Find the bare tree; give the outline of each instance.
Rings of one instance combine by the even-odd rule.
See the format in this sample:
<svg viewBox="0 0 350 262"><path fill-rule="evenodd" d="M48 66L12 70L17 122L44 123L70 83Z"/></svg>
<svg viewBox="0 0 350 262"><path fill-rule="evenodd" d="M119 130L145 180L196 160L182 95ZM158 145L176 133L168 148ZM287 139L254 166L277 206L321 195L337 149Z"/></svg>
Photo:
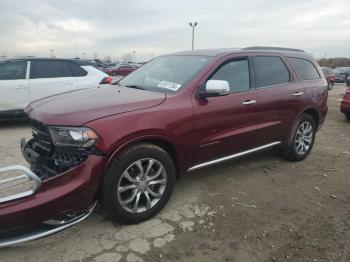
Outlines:
<svg viewBox="0 0 350 262"><path fill-rule="evenodd" d="M104 58L105 62L110 63L111 63L112 59L111 60L111 56L107 56L109 55L105 56L105 60Z"/></svg>
<svg viewBox="0 0 350 262"><path fill-rule="evenodd" d="M122 60L125 62L132 62L133 56L131 53L127 53L122 56Z"/></svg>
<svg viewBox="0 0 350 262"><path fill-rule="evenodd" d="M322 66L334 68L339 67L350 67L350 58L322 58L318 60L318 64L319 62L320 66Z"/></svg>

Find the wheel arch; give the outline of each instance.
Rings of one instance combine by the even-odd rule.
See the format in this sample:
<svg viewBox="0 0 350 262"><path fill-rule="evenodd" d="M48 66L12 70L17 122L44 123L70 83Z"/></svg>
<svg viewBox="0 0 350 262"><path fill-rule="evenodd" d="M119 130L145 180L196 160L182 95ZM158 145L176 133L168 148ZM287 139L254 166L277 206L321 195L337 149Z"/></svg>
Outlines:
<svg viewBox="0 0 350 262"><path fill-rule="evenodd" d="M308 107L300 111L300 112L295 118L292 125L291 126L289 131L288 138L285 143L288 144L289 144L292 138L297 124L300 118L303 114L307 114L312 116L315 121L316 126L316 130L318 130L319 122L319 115L317 109L316 109L312 107Z"/></svg>
<svg viewBox="0 0 350 262"><path fill-rule="evenodd" d="M179 152L179 150L173 141L172 142L169 138L162 136L145 136L133 139L126 142L120 146L115 150L113 152L109 157L106 166L106 170L109 168L111 163L115 157L125 150L125 149L130 147L131 146L141 143L149 143L158 146L168 153L172 159L173 159L176 170L176 179L179 179L181 173L183 169L182 166L182 161L181 156Z"/></svg>
<svg viewBox="0 0 350 262"><path fill-rule="evenodd" d="M316 130L318 130L319 125L319 121L320 119L318 111L314 108L308 108L301 112L301 114L299 116L299 117L303 114L308 114L312 116L314 118L316 126Z"/></svg>

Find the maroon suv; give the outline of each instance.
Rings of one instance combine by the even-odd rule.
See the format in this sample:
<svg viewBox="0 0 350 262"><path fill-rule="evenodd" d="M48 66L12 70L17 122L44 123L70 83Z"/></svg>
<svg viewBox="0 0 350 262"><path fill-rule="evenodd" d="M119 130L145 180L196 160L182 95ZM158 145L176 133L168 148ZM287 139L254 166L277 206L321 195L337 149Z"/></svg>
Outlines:
<svg viewBox="0 0 350 262"><path fill-rule="evenodd" d="M82 90L50 97L32 103L25 110L31 122L33 137L27 142L22 138L22 152L32 169L14 165L3 169L0 184L0 246L5 246L39 238L55 233L79 222L89 215L98 199L113 220L128 223L137 223L153 216L159 212L170 198L177 178L201 168L271 148L282 148L286 159L299 162L307 157L313 146L316 134L326 118L328 89L320 67L312 56L300 50L280 48L255 48L231 50L203 50L183 52L158 57L124 78L115 85L107 88Z"/></svg>

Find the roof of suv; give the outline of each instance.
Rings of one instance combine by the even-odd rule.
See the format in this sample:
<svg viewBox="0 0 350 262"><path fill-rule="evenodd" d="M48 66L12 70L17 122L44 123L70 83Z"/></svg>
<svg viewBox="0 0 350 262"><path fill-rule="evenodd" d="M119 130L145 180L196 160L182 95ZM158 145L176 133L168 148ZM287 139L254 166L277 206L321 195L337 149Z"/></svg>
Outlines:
<svg viewBox="0 0 350 262"><path fill-rule="evenodd" d="M32 60L46 60L63 61L80 61L76 59L62 58L57 58L41 57L24 57L22 58L16 58L10 59L6 59L6 61L15 61Z"/></svg>
<svg viewBox="0 0 350 262"><path fill-rule="evenodd" d="M257 47L235 48L227 48L209 49L205 49L191 50L172 53L169 55L188 55L209 56L213 57L217 56L226 55L236 53L248 53L255 52L253 53L260 52L277 53L291 56L290 55L301 57L312 57L311 55L300 49L289 48L279 47L271 47L255 46Z"/></svg>
<svg viewBox="0 0 350 262"><path fill-rule="evenodd" d="M73 62L81 66L89 66L87 65L94 66L98 64L96 62L92 62L87 60L79 59L60 58L52 58L30 57L26 57L24 58L17 58L2 60L1 62L21 61L26 61L30 60L31 61L40 60L59 61L66 61Z"/></svg>

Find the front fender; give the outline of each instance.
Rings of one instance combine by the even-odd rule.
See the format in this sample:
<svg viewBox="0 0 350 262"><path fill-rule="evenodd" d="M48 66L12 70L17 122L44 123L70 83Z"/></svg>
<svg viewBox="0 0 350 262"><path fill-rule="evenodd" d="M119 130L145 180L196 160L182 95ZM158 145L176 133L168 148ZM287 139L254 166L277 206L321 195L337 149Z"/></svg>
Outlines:
<svg viewBox="0 0 350 262"><path fill-rule="evenodd" d="M176 153L176 159L173 159L177 167L181 170L183 170L183 163L181 155L177 146L176 143L169 138L163 135L157 135L153 133L154 134L144 135L139 135L135 134L134 133L133 138L123 139L124 143L120 144L112 153L108 158L108 160L106 166L106 170L108 169L110 165L114 158L124 150L129 147L137 143L142 142L150 142L157 141L171 146L175 149Z"/></svg>

